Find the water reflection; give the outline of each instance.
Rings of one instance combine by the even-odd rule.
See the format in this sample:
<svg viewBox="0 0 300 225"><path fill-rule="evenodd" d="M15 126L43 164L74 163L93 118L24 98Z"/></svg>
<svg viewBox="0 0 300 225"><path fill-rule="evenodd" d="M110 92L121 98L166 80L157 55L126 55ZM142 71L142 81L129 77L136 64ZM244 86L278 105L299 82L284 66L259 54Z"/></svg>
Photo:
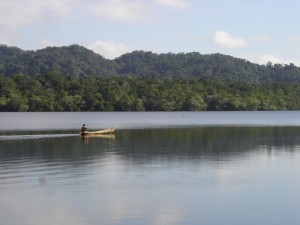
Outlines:
<svg viewBox="0 0 300 225"><path fill-rule="evenodd" d="M93 138L104 139L108 139L115 140L115 135L113 134L93 134L91 135L87 135L81 136L81 138L85 144L88 144L89 143L89 139Z"/></svg>
<svg viewBox="0 0 300 225"><path fill-rule="evenodd" d="M195 159L203 157L212 157L215 159L226 157L236 157L249 151L256 151L260 148L265 147L271 151L276 147L283 147L284 150L293 151L300 143L300 128L296 127L202 127L198 128L157 129L118 130L115 134L88 136L84 138L73 132L66 134L33 134L26 135L22 134L5 135L0 136L0 159L5 159L8 157L14 157L18 158L31 156L35 158L62 159L68 161L83 159L91 157L100 156L105 152L112 151L125 157L138 158L164 157L165 156L169 158L180 156L189 157Z"/></svg>
<svg viewBox="0 0 300 225"><path fill-rule="evenodd" d="M90 137L83 139L75 132L46 134L34 132L29 134L19 133L9 133L0 140L0 217L5 224L151 224L243 224L247 225L258 224L283 224L285 220L294 225L300 218L297 210L300 202L300 128L294 127L199 127L193 128L119 130L112 136Z"/></svg>
<svg viewBox="0 0 300 225"><path fill-rule="evenodd" d="M292 150L300 144L300 128L294 127L202 127L200 128L172 129L134 130L129 130L118 133L117 142L122 148L119 149L120 153L129 156L149 157L158 156L176 157L179 156L189 157L195 159L203 157L211 157L215 159L226 157L237 157L250 151L256 151L261 146L268 146L268 148L277 147L283 147L284 150Z"/></svg>

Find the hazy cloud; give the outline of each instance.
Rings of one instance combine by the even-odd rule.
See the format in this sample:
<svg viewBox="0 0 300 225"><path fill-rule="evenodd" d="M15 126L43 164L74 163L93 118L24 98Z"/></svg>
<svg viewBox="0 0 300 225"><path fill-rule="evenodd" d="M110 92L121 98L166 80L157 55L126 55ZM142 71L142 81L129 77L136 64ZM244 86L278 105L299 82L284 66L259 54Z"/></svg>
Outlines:
<svg viewBox="0 0 300 225"><path fill-rule="evenodd" d="M0 32L0 44L13 45L14 45L15 39L13 33L9 32L11 31L5 30L2 29Z"/></svg>
<svg viewBox="0 0 300 225"><path fill-rule="evenodd" d="M68 43L63 43L59 41L56 41L50 40L46 38L41 38L39 41L39 47L43 48L50 47L61 47L65 45L68 45Z"/></svg>
<svg viewBox="0 0 300 225"><path fill-rule="evenodd" d="M214 43L222 47L231 48L243 47L247 45L247 43L244 39L237 37L234 36L224 31L216 31L213 38Z"/></svg>
<svg viewBox="0 0 300 225"><path fill-rule="evenodd" d="M252 37L253 40L257 42L262 42L270 40L270 37L267 35L256 35Z"/></svg>
<svg viewBox="0 0 300 225"><path fill-rule="evenodd" d="M148 7L147 4L140 2L142 1L132 0L104 0L106 1L102 1L95 3L93 3L89 4L89 10L97 15L109 20L120 22L133 22L137 23L147 21L151 19L152 17L151 7Z"/></svg>
<svg viewBox="0 0 300 225"><path fill-rule="evenodd" d="M289 37L287 40L291 42L300 42L300 36L292 36L294 37Z"/></svg>
<svg viewBox="0 0 300 225"><path fill-rule="evenodd" d="M292 63L298 66L300 66L300 59L292 58L284 58L274 54L263 54L260 58L261 63L264 64L269 63L267 62L272 62L274 64L288 64Z"/></svg>
<svg viewBox="0 0 300 225"><path fill-rule="evenodd" d="M30 0L22 0L24 1L14 0L5 1L1 0L0 3L0 27L7 29L13 30L17 30L19 28L24 25L35 23L44 22L49 20L53 18L62 17L69 15L71 11L69 3L70 4L71 0L54 0L50 1Z"/></svg>
<svg viewBox="0 0 300 225"><path fill-rule="evenodd" d="M122 55L123 54L130 52L134 51L134 47L120 43L116 43L115 41L110 40L106 41L98 40L88 45L88 48L108 59L113 59Z"/></svg>
<svg viewBox="0 0 300 225"><path fill-rule="evenodd" d="M263 54L261 57L261 61L264 63L270 62L275 63L284 63L284 60L281 58L272 54Z"/></svg>
<svg viewBox="0 0 300 225"><path fill-rule="evenodd" d="M187 0L154 0L157 2L166 6L179 9L186 9L191 7L191 5L189 1Z"/></svg>

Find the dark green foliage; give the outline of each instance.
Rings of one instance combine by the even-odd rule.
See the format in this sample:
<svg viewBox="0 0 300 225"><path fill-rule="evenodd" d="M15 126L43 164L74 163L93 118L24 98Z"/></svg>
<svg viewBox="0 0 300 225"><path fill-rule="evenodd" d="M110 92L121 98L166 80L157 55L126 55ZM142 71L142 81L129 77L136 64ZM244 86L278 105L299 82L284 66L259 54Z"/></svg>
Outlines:
<svg viewBox="0 0 300 225"><path fill-rule="evenodd" d="M8 47L4 45L0 45L0 73L6 76L10 76L14 74L26 74L31 76L35 76L48 73L53 71L63 75L77 78L85 76L97 76L106 77L115 75L115 62L108 60L88 49L77 45L73 45L66 47L50 47L36 51L26 51L13 47Z"/></svg>
<svg viewBox="0 0 300 225"><path fill-rule="evenodd" d="M275 64L269 63L265 66L251 63L247 61L219 54L203 55L194 52L185 54L156 54L151 52L135 51L124 55L114 60L108 60L97 54L83 47L76 45L65 47L51 47L36 51L24 51L18 48L0 45L0 111L173 111L238 110L300 110L300 68L292 64L288 65Z"/></svg>
<svg viewBox="0 0 300 225"><path fill-rule="evenodd" d="M128 74L141 77L148 77L165 78L169 77L174 78L209 78L226 82L230 82L237 81L253 83L282 82L300 82L300 68L292 64L288 65L274 64L269 63L265 66L252 63L248 61L220 54L202 55L196 52L183 54L185 53L174 54L170 53L166 54L156 54L151 52L135 51L134 52L126 54L114 60L117 65L117 71L119 75Z"/></svg>
<svg viewBox="0 0 300 225"><path fill-rule="evenodd" d="M33 77L22 75L15 75L11 77L0 76L0 111L186 111L247 110L300 110L300 84L276 83L259 84L240 82L232 82L228 83L207 79L165 79L126 77L96 78L87 77L79 78L64 77L56 73L49 73L43 76Z"/></svg>
<svg viewBox="0 0 300 225"><path fill-rule="evenodd" d="M184 54L183 53L175 54L170 53L166 54L157 54L149 52L137 51L121 56L115 60L118 66L118 74L131 74L144 77L170 77L174 78L209 77L215 79L226 81L236 80L237 81L260 82L260 77L262 77L265 72L265 67L245 61L245 60L235 58L219 54L206 55L202 55L196 52Z"/></svg>
<svg viewBox="0 0 300 225"><path fill-rule="evenodd" d="M15 47L8 47L4 45L0 45L0 74L7 76L11 76L17 74L25 74L31 76L37 76L46 74L53 72L60 74L66 77L71 77L78 78L87 76L96 77L127 76L159 78L208 78L225 82L234 82L238 81L251 83L284 82L300 82L300 68L292 64L286 65L268 63L267 65L258 65L245 60L219 54L202 55L196 52L175 54L171 53L163 54L156 54L151 52L137 51L123 55L115 60L108 60L90 50L80 46L76 45L61 47L49 47L41 50L33 51L24 51Z"/></svg>

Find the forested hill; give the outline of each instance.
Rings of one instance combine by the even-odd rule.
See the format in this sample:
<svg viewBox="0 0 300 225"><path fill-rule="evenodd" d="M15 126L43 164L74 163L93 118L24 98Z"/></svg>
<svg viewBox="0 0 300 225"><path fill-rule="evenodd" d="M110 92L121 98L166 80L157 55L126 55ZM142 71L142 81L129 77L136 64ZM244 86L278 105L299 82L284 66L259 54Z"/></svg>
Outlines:
<svg viewBox="0 0 300 225"><path fill-rule="evenodd" d="M137 51L123 55L115 60L109 60L96 53L81 46L74 45L63 47L49 47L35 51L25 51L15 47L9 47L4 45L0 45L0 74L7 76L11 76L15 74L22 74L32 76L42 75L51 72L56 72L62 75L76 78L89 76L96 77L101 77L122 76L129 75L138 77L173 78L203 78L208 77L216 80L227 81L239 81L255 83L276 82L287 82L291 83L300 82L300 68L292 64L286 65L276 64L258 65L242 59L220 54L203 55L197 52L173 54L172 53L162 54L156 54L151 52Z"/></svg>
<svg viewBox="0 0 300 225"><path fill-rule="evenodd" d="M100 55L95 53L92 51L77 45L73 45L65 47L47 47L47 48L35 51L24 51L16 47L9 47L4 45L0 45L0 74L7 76L18 74L33 76L46 74L50 72L56 72L61 75L74 77L93 76L110 77L108 76L116 75L116 69L115 62L104 58Z"/></svg>

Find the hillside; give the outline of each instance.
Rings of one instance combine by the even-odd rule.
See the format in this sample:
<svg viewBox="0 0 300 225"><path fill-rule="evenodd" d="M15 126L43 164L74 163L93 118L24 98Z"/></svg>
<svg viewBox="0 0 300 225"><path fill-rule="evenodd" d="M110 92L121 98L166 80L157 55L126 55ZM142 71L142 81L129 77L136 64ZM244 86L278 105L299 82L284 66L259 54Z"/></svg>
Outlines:
<svg viewBox="0 0 300 225"><path fill-rule="evenodd" d="M123 55L115 60L118 67L118 74L130 74L142 76L161 77L175 77L179 78L192 77L209 77L215 79L226 81L236 80L237 81L259 82L266 70L265 66L261 66L239 59L219 54L206 55L202 55L196 52L183 54L184 53L174 54L170 53L166 54L155 54L150 52L137 51Z"/></svg>
<svg viewBox="0 0 300 225"><path fill-rule="evenodd" d="M151 52L135 51L134 52L122 55L122 56L114 60L117 66L117 73L120 75L129 74L144 77L154 77L159 78L163 77L182 78L191 78L189 77L201 78L208 77L212 79L228 82L229 81L234 81L256 83L279 82L286 82L291 83L300 82L300 68L292 64L286 65L269 63L266 65L261 65L249 62L243 59L235 58L231 56L219 54L215 54L203 55L197 52L172 54L173 53L163 54L156 54Z"/></svg>
<svg viewBox="0 0 300 225"><path fill-rule="evenodd" d="M172 54L173 53L161 54L156 54L151 52L135 51L131 53L125 54L114 60L109 60L96 53L81 46L75 45L60 47L49 47L35 51L25 51L15 47L9 47L4 45L0 45L0 74L7 76L11 76L15 74L23 74L31 76L43 75L52 72L56 72L62 75L78 78L87 76L98 77L123 76L128 75L139 77L172 78L201 78L208 77L217 80L226 81L238 81L255 83L278 82L282 82L295 83L300 82L300 68L292 64L288 65L275 64L259 65L242 59L220 54L203 55L197 52Z"/></svg>
<svg viewBox="0 0 300 225"><path fill-rule="evenodd" d="M35 51L24 51L15 47L8 47L4 45L0 45L0 73L6 76L10 76L16 74L23 74L33 76L44 74L51 72L56 72L63 75L72 77L95 76L107 77L115 74L115 65L113 61L108 60L88 49L77 45L73 45L66 47L47 47L47 48Z"/></svg>

